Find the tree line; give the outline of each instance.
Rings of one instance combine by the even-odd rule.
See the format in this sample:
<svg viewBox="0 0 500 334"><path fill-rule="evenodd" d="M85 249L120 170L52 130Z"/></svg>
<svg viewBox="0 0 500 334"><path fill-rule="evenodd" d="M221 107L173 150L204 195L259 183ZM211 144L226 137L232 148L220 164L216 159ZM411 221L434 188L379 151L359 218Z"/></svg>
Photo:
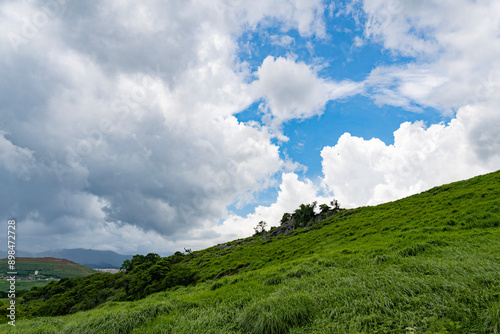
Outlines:
<svg viewBox="0 0 500 334"><path fill-rule="evenodd" d="M93 274L85 277L67 278L52 282L43 287L33 287L30 291L22 293L18 299L26 315L37 316L54 316L68 314L93 308L107 301L129 301L143 298L152 293L159 292L178 285L188 285L196 282L196 275L193 270L180 263L186 255L177 251L173 256L163 257L155 253L150 253L146 255L134 255L131 259L124 262L119 273L114 274L104 273Z"/></svg>

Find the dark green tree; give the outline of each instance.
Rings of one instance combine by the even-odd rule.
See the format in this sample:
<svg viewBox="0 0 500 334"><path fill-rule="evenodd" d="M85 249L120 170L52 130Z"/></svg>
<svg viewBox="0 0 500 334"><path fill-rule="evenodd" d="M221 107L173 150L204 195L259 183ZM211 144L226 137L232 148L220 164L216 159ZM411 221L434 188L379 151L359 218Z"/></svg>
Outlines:
<svg viewBox="0 0 500 334"><path fill-rule="evenodd" d="M313 220L315 216L315 214L314 210L318 202L314 202L310 204L301 204L299 209L296 209L292 215L292 218L295 222L295 226L297 227L302 226L306 226L309 222Z"/></svg>
<svg viewBox="0 0 500 334"><path fill-rule="evenodd" d="M281 224L283 224L287 222L292 219L292 215L289 213L284 213L281 220Z"/></svg>
<svg viewBox="0 0 500 334"><path fill-rule="evenodd" d="M266 229L267 223L263 221L260 221L254 229L255 231L255 235L261 235L266 233Z"/></svg>

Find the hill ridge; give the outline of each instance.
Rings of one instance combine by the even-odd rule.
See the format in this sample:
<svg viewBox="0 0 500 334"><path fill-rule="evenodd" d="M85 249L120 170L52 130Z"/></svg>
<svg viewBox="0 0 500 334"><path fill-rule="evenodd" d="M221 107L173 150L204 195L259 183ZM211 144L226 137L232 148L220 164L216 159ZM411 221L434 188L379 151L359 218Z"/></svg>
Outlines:
<svg viewBox="0 0 500 334"><path fill-rule="evenodd" d="M124 261L131 258L131 255L123 255L110 250L99 250L80 248L75 248L73 249L58 249L50 250L38 253L33 253L21 250L18 253L22 255L29 255L29 257L49 257L64 258L91 268L101 269L114 268L118 269Z"/></svg>
<svg viewBox="0 0 500 334"><path fill-rule="evenodd" d="M77 277L81 277L96 273L93 269L66 259L50 257L16 257L16 267L17 277L22 278L30 277L35 278L35 271L38 272L37 278L60 278L67 277L72 278ZM6 275L8 258L0 259L0 276Z"/></svg>

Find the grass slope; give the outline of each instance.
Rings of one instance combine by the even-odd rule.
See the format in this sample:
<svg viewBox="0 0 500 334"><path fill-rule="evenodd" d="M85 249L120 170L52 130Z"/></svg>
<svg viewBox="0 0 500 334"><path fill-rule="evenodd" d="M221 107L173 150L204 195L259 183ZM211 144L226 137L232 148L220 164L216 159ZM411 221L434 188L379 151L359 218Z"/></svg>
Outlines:
<svg viewBox="0 0 500 334"><path fill-rule="evenodd" d="M0 331L18 333L288 333L499 333L500 326L500 171L469 180L435 188L421 194L387 204L344 211L308 229L297 229L293 235L264 240L260 237L238 240L194 253L185 265L198 269L202 281L195 286L176 288L133 302L108 302L95 309L66 316L20 320L15 328L6 325L0 326Z"/></svg>
<svg viewBox="0 0 500 334"><path fill-rule="evenodd" d="M18 273L17 277L34 277L35 271L38 271L39 277L47 277L60 278L67 277L71 278L76 277L83 277L97 272L97 271L77 263L64 259L53 258L51 257L38 258L18 257L16 260L16 272ZM0 276L4 276L8 271L7 259L0 259Z"/></svg>

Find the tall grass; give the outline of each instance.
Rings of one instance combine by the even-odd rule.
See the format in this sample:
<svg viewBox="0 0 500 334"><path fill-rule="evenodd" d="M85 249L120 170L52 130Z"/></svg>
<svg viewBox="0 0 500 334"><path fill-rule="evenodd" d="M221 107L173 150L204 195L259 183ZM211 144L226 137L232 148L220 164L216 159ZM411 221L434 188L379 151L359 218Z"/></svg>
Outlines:
<svg viewBox="0 0 500 334"><path fill-rule="evenodd" d="M241 328L247 332L257 334L281 334L288 333L291 328L309 323L314 317L316 313L315 308L315 304L311 297L305 294L287 290L283 290L262 300L258 300L245 307L238 318L238 322Z"/></svg>

